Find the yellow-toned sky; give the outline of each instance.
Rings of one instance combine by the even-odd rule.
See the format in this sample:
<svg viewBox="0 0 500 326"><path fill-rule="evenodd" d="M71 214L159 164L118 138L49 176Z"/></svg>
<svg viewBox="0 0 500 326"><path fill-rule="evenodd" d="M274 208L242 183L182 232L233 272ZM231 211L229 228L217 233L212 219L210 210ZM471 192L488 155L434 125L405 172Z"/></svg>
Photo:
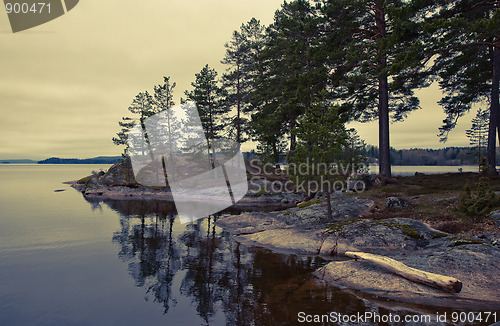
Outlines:
<svg viewBox="0 0 500 326"><path fill-rule="evenodd" d="M146 90L152 91L153 86L162 82L162 76L169 76L176 82L175 97L178 101L203 66L208 64L222 73L225 68L220 62L225 52L224 43L229 41L233 30L254 17L266 25L272 22L274 11L280 7L282 0L193 0L189 1L167 0L84 0L64 16L32 29L12 34L5 8L0 8L0 159L32 158L39 159L53 156L82 158L103 155L119 155L122 149L113 145L111 139L118 130L117 121L128 113L127 108L137 93ZM404 123L391 124L391 146L398 148L422 147L429 148L444 147L436 135L444 115L436 103L441 95L436 86L418 92L423 109L412 113ZM464 130L469 127L474 113L464 116L445 146L468 146ZM376 144L378 140L376 122L368 124L352 124L368 144ZM248 150L252 144L243 147Z"/></svg>

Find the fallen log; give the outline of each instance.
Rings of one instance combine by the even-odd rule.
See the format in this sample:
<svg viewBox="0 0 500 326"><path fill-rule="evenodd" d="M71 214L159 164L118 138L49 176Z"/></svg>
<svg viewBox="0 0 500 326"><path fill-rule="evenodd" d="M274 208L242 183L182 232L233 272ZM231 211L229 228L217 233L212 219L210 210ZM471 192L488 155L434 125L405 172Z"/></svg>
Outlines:
<svg viewBox="0 0 500 326"><path fill-rule="evenodd" d="M462 288L462 282L455 278L428 272L409 267L402 263L388 257L368 253L358 252L345 252L345 256L356 259L363 259L371 262L379 266L381 266L396 274L414 282L427 285L448 292L459 293Z"/></svg>

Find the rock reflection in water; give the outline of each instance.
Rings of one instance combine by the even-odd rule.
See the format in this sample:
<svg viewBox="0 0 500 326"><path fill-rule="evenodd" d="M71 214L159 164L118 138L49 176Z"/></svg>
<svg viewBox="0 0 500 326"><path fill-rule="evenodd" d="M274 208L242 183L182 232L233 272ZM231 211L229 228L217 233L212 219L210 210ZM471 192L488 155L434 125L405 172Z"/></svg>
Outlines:
<svg viewBox="0 0 500 326"><path fill-rule="evenodd" d="M223 315L226 325L277 325L297 323L297 315L301 310L311 314L326 314L332 311L343 313L353 313L367 310L363 301L350 294L325 286L318 285L311 277L310 272L326 263L322 258L279 254L266 249L246 247L231 239L229 235L214 224L218 216L212 216L184 225L179 223L173 205L167 202L151 201L110 201L100 202L92 199L92 205L96 210L103 203L120 214L120 229L113 234L113 242L119 245L119 258L128 264L128 270L138 286L145 289L146 299L159 303L163 306L165 318L169 320L169 310L176 305L186 305L182 310L191 313L192 306L205 324L216 324L215 317ZM191 302L187 306L185 297Z"/></svg>

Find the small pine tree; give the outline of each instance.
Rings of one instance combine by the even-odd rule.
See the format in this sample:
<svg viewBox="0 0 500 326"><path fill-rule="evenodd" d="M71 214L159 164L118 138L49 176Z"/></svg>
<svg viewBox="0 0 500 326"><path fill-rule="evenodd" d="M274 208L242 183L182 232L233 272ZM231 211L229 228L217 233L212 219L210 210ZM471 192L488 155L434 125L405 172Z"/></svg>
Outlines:
<svg viewBox="0 0 500 326"><path fill-rule="evenodd" d="M297 181L303 184L315 184L327 194L327 202L328 218L332 220L332 210L330 196L332 190L329 172L331 166L340 155L348 137L344 125L339 116L337 107L330 107L324 103L318 102L312 105L299 120L298 125L293 131L297 137L297 146L293 155L290 159L291 163L308 165L307 174L303 176L300 172L301 169L297 169L295 177ZM308 189L309 192L314 191L320 189Z"/></svg>
<svg viewBox="0 0 500 326"><path fill-rule="evenodd" d="M347 132L348 138L346 144L343 148L343 161L351 166L352 169L356 169L357 172L357 166L367 161L367 155L366 144L364 140L360 138L360 137L355 129L348 129Z"/></svg>
<svg viewBox="0 0 500 326"><path fill-rule="evenodd" d="M489 114L488 110L480 109L477 112L476 117L472 119L471 129L466 130L466 135L469 139L472 147L473 152L478 158L479 171L481 172L481 165L485 165L482 161L482 150L485 146L487 142L489 123Z"/></svg>
<svg viewBox="0 0 500 326"><path fill-rule="evenodd" d="M472 188L469 183L465 187L464 193L460 196L459 201L459 209L464 212L471 216L479 217L484 216L489 213L492 208L499 204L496 196L490 187L488 187L486 178L482 177L477 184Z"/></svg>
<svg viewBox="0 0 500 326"><path fill-rule="evenodd" d="M127 117L122 117L122 121L117 122L121 128L121 130L117 133L117 137L113 137L112 140L115 145L119 146L123 145L125 146L124 150L122 154L123 157L128 157L129 155L128 142L128 134L131 129L135 126L136 122L133 118Z"/></svg>

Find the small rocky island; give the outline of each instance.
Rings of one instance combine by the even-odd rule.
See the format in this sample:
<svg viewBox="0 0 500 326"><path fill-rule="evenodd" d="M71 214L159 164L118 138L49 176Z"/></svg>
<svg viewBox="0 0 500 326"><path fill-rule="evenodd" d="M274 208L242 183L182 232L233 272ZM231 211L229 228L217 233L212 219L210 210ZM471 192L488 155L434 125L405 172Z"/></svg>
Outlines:
<svg viewBox="0 0 500 326"><path fill-rule="evenodd" d="M392 299L411 306L443 307L477 310L500 310L500 285L498 277L500 268L500 212L495 212L496 202L486 207L493 212L482 217L469 215L459 209L466 198L497 197L495 193L475 193L473 182L488 182L488 187L499 188L500 182L496 176L485 181L476 173L452 173L440 175L418 175L389 179L373 176L369 181L371 189L357 193L353 191L333 193L331 197L333 219L326 218L326 196L318 193L311 197L297 191L278 191L273 183L280 180L283 175L258 173L248 165L249 192L236 206L242 211L238 214L222 212L216 223L230 232L239 242L249 245L266 247L278 251L308 255L320 255L330 262L313 273L318 282L325 282L371 300ZM145 187L136 183L128 160L124 159L105 172L101 171L72 183L85 197L94 198L128 200L173 200L168 188ZM443 283L452 279L452 287ZM438 282L432 278L437 273Z"/></svg>

